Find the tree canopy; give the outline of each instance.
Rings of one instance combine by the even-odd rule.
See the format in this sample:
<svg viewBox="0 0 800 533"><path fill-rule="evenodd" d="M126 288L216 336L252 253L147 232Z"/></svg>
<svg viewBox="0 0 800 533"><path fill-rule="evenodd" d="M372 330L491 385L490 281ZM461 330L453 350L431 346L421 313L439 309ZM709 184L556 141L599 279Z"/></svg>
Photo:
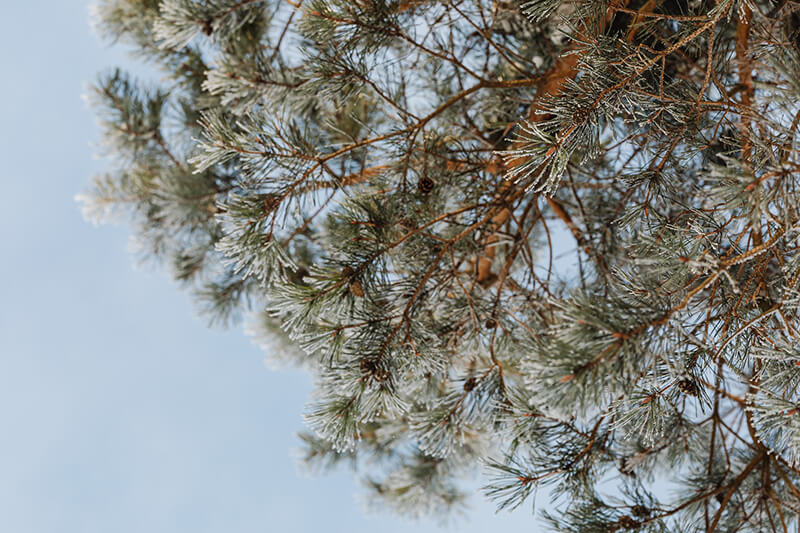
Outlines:
<svg viewBox="0 0 800 533"><path fill-rule="evenodd" d="M445 514L468 496L463 480L481 472L485 494L503 510L531 504L539 487L549 487L540 520L554 531L733 532L798 531L800 507L800 356L798 308L800 209L800 2L785 0L102 0L95 5L95 25L110 41L123 43L162 74L158 82L142 82L117 69L102 75L93 90L110 167L82 198L88 218L128 217L141 255L166 265L214 323L229 324L242 319L275 360L309 369L317 386L306 413L309 431L301 435L308 465L324 468L346 461L365 481L370 500L406 515Z"/></svg>

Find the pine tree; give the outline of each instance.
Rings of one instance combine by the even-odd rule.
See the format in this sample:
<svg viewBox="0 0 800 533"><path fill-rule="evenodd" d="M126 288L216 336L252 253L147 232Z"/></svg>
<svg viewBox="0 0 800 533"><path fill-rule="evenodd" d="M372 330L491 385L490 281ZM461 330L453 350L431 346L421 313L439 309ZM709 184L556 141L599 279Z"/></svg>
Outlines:
<svg viewBox="0 0 800 533"><path fill-rule="evenodd" d="M465 501L464 478L483 471L486 495L505 510L534 502L537 488L550 487L542 521L556 532L798 531L800 519L800 292L800 153L800 2L784 0L101 0L96 6L97 28L111 40L122 42L164 73L157 84L143 83L118 70L103 75L93 89L111 167L83 198L87 215L97 221L118 213L130 218L142 255L163 262L215 323L232 323L241 317L274 358L312 371L317 389L307 410L306 462L321 468L348 461L365 480L370 499L406 515L442 514Z"/></svg>

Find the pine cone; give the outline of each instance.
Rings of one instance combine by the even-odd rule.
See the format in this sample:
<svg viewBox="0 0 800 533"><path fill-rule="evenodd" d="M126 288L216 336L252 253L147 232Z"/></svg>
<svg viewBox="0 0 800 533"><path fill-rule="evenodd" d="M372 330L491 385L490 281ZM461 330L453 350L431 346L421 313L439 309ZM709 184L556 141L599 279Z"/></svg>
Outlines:
<svg viewBox="0 0 800 533"><path fill-rule="evenodd" d="M361 282L356 279L349 283L349 289L350 293L357 297L364 297L365 294Z"/></svg>
<svg viewBox="0 0 800 533"><path fill-rule="evenodd" d="M418 182L417 186L419 191L423 194L429 194L433 189L435 185L434 181L428 177L424 175Z"/></svg>
<svg viewBox="0 0 800 533"><path fill-rule="evenodd" d="M367 358L362 358L360 361L360 369L362 376L370 378L380 383L387 381L391 378L391 373L387 370L380 368L375 360Z"/></svg>
<svg viewBox="0 0 800 533"><path fill-rule="evenodd" d="M617 523L620 528L624 529L633 530L637 529L641 526L641 522L627 515L623 515L618 519Z"/></svg>
<svg viewBox="0 0 800 533"><path fill-rule="evenodd" d="M267 194L262 197L263 206L265 213L270 213L277 209L280 204L279 197L274 194Z"/></svg>
<svg viewBox="0 0 800 533"><path fill-rule="evenodd" d="M477 383L477 381L475 377L470 377L464 382L463 389L466 392L471 392L475 387Z"/></svg>
<svg viewBox="0 0 800 533"><path fill-rule="evenodd" d="M800 11L795 11L787 16L786 25L787 36L790 42L794 45L796 49L800 50Z"/></svg>
<svg viewBox="0 0 800 533"><path fill-rule="evenodd" d="M578 107L573 111L571 119L574 126L580 126L587 122L590 116L591 112L590 108L582 107Z"/></svg>
<svg viewBox="0 0 800 533"><path fill-rule="evenodd" d="M698 395L698 390L696 382L693 379L688 378L680 380L677 384L678 389L683 393L687 395L696 396Z"/></svg>

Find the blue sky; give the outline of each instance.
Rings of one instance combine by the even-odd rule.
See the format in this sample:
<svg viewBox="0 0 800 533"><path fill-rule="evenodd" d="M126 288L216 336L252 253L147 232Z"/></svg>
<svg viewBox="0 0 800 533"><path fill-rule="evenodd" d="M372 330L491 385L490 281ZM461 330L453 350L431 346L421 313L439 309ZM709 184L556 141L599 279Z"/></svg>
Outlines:
<svg viewBox="0 0 800 533"><path fill-rule="evenodd" d="M290 451L298 445L295 434L302 426L301 413L311 387L308 378L297 371L268 371L262 362L264 355L237 327L229 331L209 330L196 315L188 298L158 270L136 268L127 248L128 234L125 226L95 228L84 221L73 198L104 165L93 158L89 143L99 138L93 115L80 98L86 85L101 69L130 62L119 49L107 49L89 29L86 0L28 0L4 3L0 27L0 181L0 425L0 530L15 533L241 532L382 531L442 532L433 522L410 523L391 515L364 515L358 498L359 488L348 472L312 478L299 475ZM491 530L538 531L529 510L495 516L491 505L475 496L469 517L453 529L464 533Z"/></svg>

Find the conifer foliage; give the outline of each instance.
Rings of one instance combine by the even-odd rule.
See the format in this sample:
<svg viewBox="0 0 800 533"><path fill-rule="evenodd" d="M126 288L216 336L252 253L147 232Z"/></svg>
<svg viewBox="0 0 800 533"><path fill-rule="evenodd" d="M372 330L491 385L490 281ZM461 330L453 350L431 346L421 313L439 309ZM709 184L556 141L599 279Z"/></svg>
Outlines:
<svg viewBox="0 0 800 533"><path fill-rule="evenodd" d="M158 83L143 83L118 70L103 75L93 90L111 166L82 198L87 215L98 221L118 213L130 218L141 254L166 264L214 322L228 323L247 313L249 328L277 360L306 367L317 380L303 437L307 463L323 468L345 460L364 478L370 500L410 516L459 508L466 495L462 481L480 471L486 493L502 510L533 503L538 488L549 487L539 520L556 532L797 531L800 512L800 248L800 2L787 0L102 0L94 7L98 29L162 71Z"/></svg>

